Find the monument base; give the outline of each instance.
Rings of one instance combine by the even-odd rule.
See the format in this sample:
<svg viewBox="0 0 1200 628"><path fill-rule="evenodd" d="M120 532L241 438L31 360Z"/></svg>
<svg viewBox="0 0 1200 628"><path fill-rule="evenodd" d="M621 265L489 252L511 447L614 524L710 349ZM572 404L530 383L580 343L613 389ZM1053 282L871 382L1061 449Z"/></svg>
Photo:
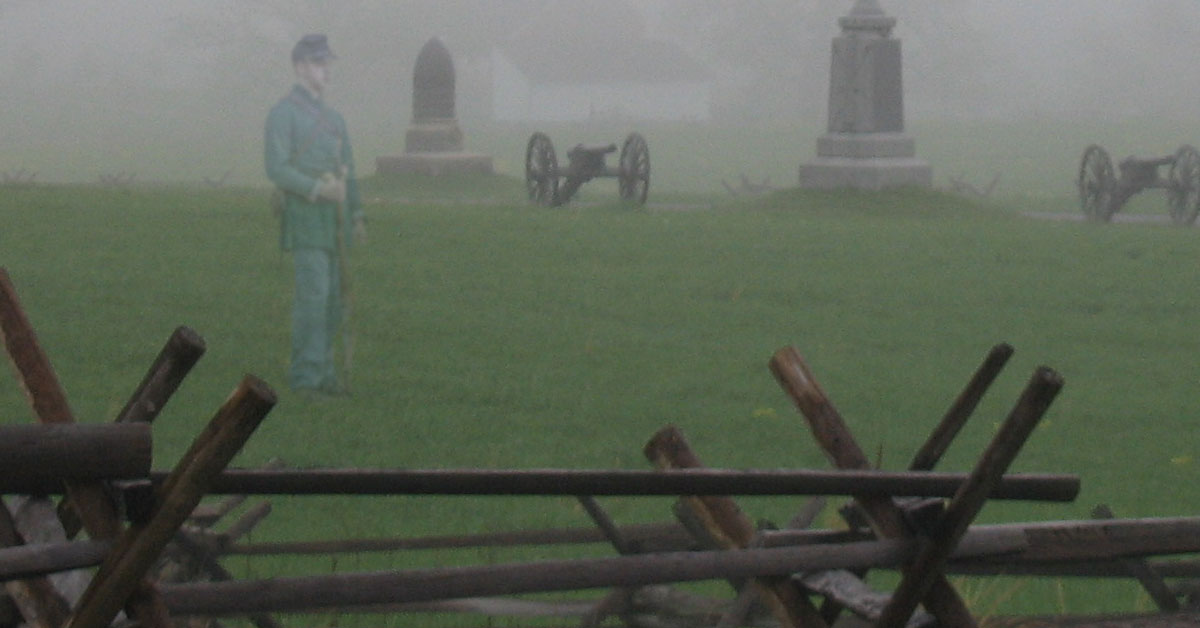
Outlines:
<svg viewBox="0 0 1200 628"><path fill-rule="evenodd" d="M397 156L382 156L376 158L376 174L420 174L432 176L467 174L494 174L493 161L492 157L487 155L457 152L432 152L428 153L408 153Z"/></svg>
<svg viewBox="0 0 1200 628"><path fill-rule="evenodd" d="M405 139L405 154L440 152L450 153L461 152L463 148L463 134L454 118L441 119L414 120L407 131Z"/></svg>
<svg viewBox="0 0 1200 628"><path fill-rule="evenodd" d="M908 158L916 156L914 139L902 133L829 133L817 139L817 157L876 158Z"/></svg>
<svg viewBox="0 0 1200 628"><path fill-rule="evenodd" d="M922 187L932 187L932 168L926 161L916 158L871 158L819 157L810 163L801 165L799 169L799 184L801 188L820 189L847 188L873 190L907 186Z"/></svg>

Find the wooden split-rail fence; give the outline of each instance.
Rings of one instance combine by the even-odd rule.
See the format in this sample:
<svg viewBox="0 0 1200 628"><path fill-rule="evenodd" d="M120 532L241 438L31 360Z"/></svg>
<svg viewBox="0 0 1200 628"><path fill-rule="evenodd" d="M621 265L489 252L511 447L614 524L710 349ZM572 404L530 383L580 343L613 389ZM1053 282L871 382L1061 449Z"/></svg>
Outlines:
<svg viewBox="0 0 1200 628"><path fill-rule="evenodd" d="M1009 474L1008 468L1064 383L1052 369L1038 368L970 473L940 472L934 469L1012 353L1008 345L996 345L902 473L876 470L798 352L785 347L770 359L770 369L835 467L831 470L736 470L707 468L677 426L661 428L643 449L654 470L490 469L226 469L276 401L270 386L252 375L244 378L169 472L151 470L151 424L205 350L204 340L188 328L177 328L112 424L78 424L5 270L0 267L0 335L39 424L0 426L0 494L15 496L0 504L0 577L11 609L0 603L0 626L22 623L39 628L99 628L112 625L120 614L145 627L163 628L184 617L245 616L260 628L279 628L278 612L454 612L571 617L588 627L614 617L631 626L709 625L724 628L746 625L824 628L848 611L877 627L981 625L947 575L1009 574L1137 578L1167 617L1188 626L1179 600L1190 595L1189 579L1200 575L1200 562L1146 558L1200 552L1200 518L1120 519L1100 508L1092 520L978 525L972 522L988 499L1073 501L1081 488L1079 477L1067 474ZM221 533L214 527L253 495L569 495L578 498L594 527L435 537L249 543L244 536L270 513L270 502L257 502ZM253 579L238 579L221 565L222 556L414 550L418 549L604 542L612 545L614 557ZM675 495L674 522L619 526L595 497L621 495ZM732 498L739 495L805 496L794 518L780 526L755 524ZM699 599L664 585L701 580L725 580L735 589L726 600ZM846 529L810 528L829 495L851 498L841 511ZM551 602L514 597L523 594L610 588L601 599ZM873 591L865 582L871 569L895 570L900 580L891 593ZM78 591L68 591L61 574L86 568Z"/></svg>

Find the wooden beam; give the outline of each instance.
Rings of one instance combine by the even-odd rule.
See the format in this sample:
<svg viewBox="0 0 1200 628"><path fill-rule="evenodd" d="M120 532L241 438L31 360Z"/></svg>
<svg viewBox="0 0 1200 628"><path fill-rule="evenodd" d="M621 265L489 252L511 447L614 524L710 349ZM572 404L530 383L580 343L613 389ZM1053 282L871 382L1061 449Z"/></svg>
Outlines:
<svg viewBox="0 0 1200 628"><path fill-rule="evenodd" d="M787 576L800 571L868 566L897 567L915 555L918 543L910 538L798 547L646 554L630 556L416 570L334 574L314 576L206 583L164 584L160 589L173 615L232 615L262 612L291 612L314 608L348 608L366 605L417 602L485 596L559 591L764 576ZM956 549L955 556L1008 553L1020 548L1023 542L1017 537L979 539L968 534Z"/></svg>
<svg viewBox="0 0 1200 628"><path fill-rule="evenodd" d="M42 543L9 547L0 549L0 581L5 581L18 579L99 565L112 547L112 541L89 541Z"/></svg>
<svg viewBox="0 0 1200 628"><path fill-rule="evenodd" d="M205 351L204 340L190 328L181 326L173 332L122 410L114 421L118 423L151 423L156 418L182 381ZM59 517L69 538L73 538L80 530L82 523L71 500L67 498L59 503Z"/></svg>
<svg viewBox="0 0 1200 628"><path fill-rule="evenodd" d="M948 572L978 575L1038 575L1117 578L1130 576L1120 562L1124 558L1200 553L1200 517L1175 517L973 525L966 534L979 543L988 538L1011 549L999 557L980 556L948 562ZM222 554L264 555L279 554L319 554L498 546L597 543L606 542L603 533L590 527L506 532L481 535L362 539L235 545L217 550ZM111 542L78 541L70 543L41 544L0 549L0 580L20 575L36 575L99 564ZM867 540L850 532L823 529L764 531L759 533L766 548L846 543ZM660 552L681 552L688 544L678 523L621 526L621 534L632 543L652 545ZM1164 577L1200 578L1200 561L1183 559L1149 561L1153 568ZM1014 549L1017 538L1024 541L1022 548ZM885 564L861 566L886 569Z"/></svg>
<svg viewBox="0 0 1200 628"><path fill-rule="evenodd" d="M703 496L685 497L680 500L703 524L708 536L724 549L742 549L750 547L754 543L757 532L753 524L729 496ZM798 628L824 628L826 624L803 590L789 578L758 576L752 582L763 600L783 626ZM703 464L679 429L674 426L667 426L655 434L644 448L644 454L656 467L667 472L683 469L703 468Z"/></svg>
<svg viewBox="0 0 1200 628"><path fill-rule="evenodd" d="M1013 348L1004 342L993 347L977 370L909 464L909 471L928 471L934 469L958 433L977 407L983 396L999 374L1014 352Z"/></svg>
<svg viewBox="0 0 1200 628"><path fill-rule="evenodd" d="M74 423L74 418L63 391L46 355L39 344L33 329L21 305L15 289L5 268L0 267L0 335L30 404L41 423Z"/></svg>
<svg viewBox="0 0 1200 628"><path fill-rule="evenodd" d="M134 422L149 423L153 421L206 350L206 345L202 337L193 330L185 326L176 328L150 367L142 380L116 418L116 422Z"/></svg>
<svg viewBox="0 0 1200 628"><path fill-rule="evenodd" d="M822 595L828 600L833 600L838 606L850 609L856 616L866 619L874 624L879 618L888 601L889 595L871 589L855 572L840 570L825 570L802 574L797 576L806 588ZM919 611L907 623L906 628L934 628L937 624L936 620L929 614Z"/></svg>
<svg viewBox="0 0 1200 628"><path fill-rule="evenodd" d="M871 464L854 439L844 420L817 383L810 370L797 350L790 346L777 351L770 362L770 368L780 384L804 417L818 443L838 469L870 470ZM976 624L965 603L945 578L939 577L924 600L926 609L946 625L958 628L974 628ZM890 497L873 494L856 494L855 500L868 516L877 535L883 538L902 538L909 534L902 512Z"/></svg>
<svg viewBox="0 0 1200 628"><path fill-rule="evenodd" d="M616 523L593 496L581 495L576 498L594 523L602 532L619 555L632 555L638 553L637 548L624 537ZM633 595L636 589L622 587L614 589L595 604L591 610L582 617L580 624L581 628L595 628L607 617L613 614L621 614L630 608Z"/></svg>
<svg viewBox="0 0 1200 628"><path fill-rule="evenodd" d="M45 424L68 424L76 422L65 393L47 356L38 342L33 328L23 308L6 269L0 266L0 336L39 422ZM64 482L66 499L70 501L79 517L80 523L94 541L115 539L123 532L123 526L102 482L93 480L68 480ZM167 628L165 608L158 600L152 584L147 581L139 584L135 595L129 597L130 605L126 610L130 616L148 628Z"/></svg>
<svg viewBox="0 0 1200 628"><path fill-rule="evenodd" d="M144 425L48 424L35 425L0 425L0 493L14 492L10 486L17 487L44 482L51 483L65 479L85 480L146 478L150 472L152 448L150 428Z"/></svg>
<svg viewBox="0 0 1200 628"><path fill-rule="evenodd" d="M983 362L954 401L914 456L908 467L909 471L930 471L934 469L976 408L987 390L994 381L1013 352L1013 348L1006 344L998 344L991 349ZM841 606L835 598L827 595L822 611L827 621L832 623L840 613ZM866 578L866 569L854 574L861 580ZM872 618L878 620L878 612ZM851 514L856 511L850 510L847 514Z"/></svg>
<svg viewBox="0 0 1200 628"><path fill-rule="evenodd" d="M1159 573L1148 563L1144 560L1139 558L1124 558L1120 560L1131 576L1141 584L1161 612L1176 612L1181 610L1178 598L1170 590ZM1105 504L1100 504L1093 509L1092 516L1098 519L1110 520L1116 518L1110 507Z"/></svg>
<svg viewBox="0 0 1200 628"><path fill-rule="evenodd" d="M637 549L629 540L625 538L620 529L594 497L589 495L582 495L576 497L596 526L601 530L608 541L620 555L629 555L638 553Z"/></svg>
<svg viewBox="0 0 1200 628"><path fill-rule="evenodd" d="M667 473L639 470L571 469L341 469L229 469L214 477L211 494L240 495L589 495L601 496L704 495L846 495L859 494L881 496L951 497L968 474L957 472L846 470L788 470L680 469ZM989 499L1069 502L1075 500L1082 485L1078 474L1035 473L1006 474ZM19 485L25 492L54 494L63 490L48 483L30 480ZM151 471L148 477L159 486L166 480L167 471Z"/></svg>
<svg viewBox="0 0 1200 628"><path fill-rule="evenodd" d="M122 537L85 592L67 628L104 628L110 623L142 580L146 572L205 494L213 476L220 472L238 452L276 402L276 395L266 383L252 376L247 376L229 397L163 483L160 501L147 522L133 525Z"/></svg>
<svg viewBox="0 0 1200 628"><path fill-rule="evenodd" d="M66 620L69 604L44 576L32 576L24 580L9 580L4 582L4 589L12 599L27 624L35 628L60 628ZM17 524L7 506L0 499L0 548L15 547L21 546L24 541L17 528Z"/></svg>
<svg viewBox="0 0 1200 628"><path fill-rule="evenodd" d="M262 501L249 509L231 525L223 531L215 535L221 545L226 546L235 543L248 534L272 512L272 504L267 501Z"/></svg>
<svg viewBox="0 0 1200 628"><path fill-rule="evenodd" d="M935 586L945 581L944 567L954 547L982 508L993 485L1007 470L1063 385L1063 378L1051 369L1041 366L1034 373L1021 397L980 459L969 477L946 508L914 561L904 568L901 580L879 620L877 628L900 628L906 624L922 599L926 599Z"/></svg>
<svg viewBox="0 0 1200 628"><path fill-rule="evenodd" d="M221 554L246 555L359 553L361 552L519 546L536 545L558 545L602 543L608 540L600 530L593 528L554 528L538 530L521 530L469 535L446 535L404 538L373 538L283 542L269 542L236 544L221 549ZM623 537L645 551L682 551L694 548L694 544L683 529L676 523L623 525L619 529Z"/></svg>
<svg viewBox="0 0 1200 628"><path fill-rule="evenodd" d="M210 579L216 581L228 581L233 580L233 575L223 567L212 553L208 547L194 541L185 534L177 534L173 540L179 548L194 565ZM281 624L272 616L266 613L256 613L249 616L250 621L258 628L283 628Z"/></svg>
<svg viewBox="0 0 1200 628"><path fill-rule="evenodd" d="M285 469L281 470L229 469L213 478L212 494L282 495L596 495L847 495L951 497L968 475L960 472L893 472L864 469L824 470L787 470L679 469L666 473L639 470L545 469L344 469ZM1077 497L1081 485L1078 474L1018 473L1006 475L988 498L1042 501L1071 502ZM166 473L152 470L150 478L157 483L165 481Z"/></svg>
<svg viewBox="0 0 1200 628"><path fill-rule="evenodd" d="M230 495L214 504L200 504L189 517L190 523L203 527L209 527L239 506L247 499L247 495Z"/></svg>
<svg viewBox="0 0 1200 628"><path fill-rule="evenodd" d="M968 534L979 540L987 538L1002 539L1017 537L1024 539L1025 546L1018 552L1005 555L1001 564L994 566L997 570L1008 566L1021 573L1032 566L1089 562L1109 562L1125 558L1200 552L1200 517L1174 517L1095 520L1080 520L978 525L970 526ZM762 536L766 547L839 543L862 540L861 536L850 532L827 530L763 531ZM961 570L974 565L986 565L990 559L980 557L955 563ZM1155 562L1166 573L1178 576L1194 573L1192 569L1183 567L1171 568ZM1194 562L1195 569L1200 569L1200 562Z"/></svg>

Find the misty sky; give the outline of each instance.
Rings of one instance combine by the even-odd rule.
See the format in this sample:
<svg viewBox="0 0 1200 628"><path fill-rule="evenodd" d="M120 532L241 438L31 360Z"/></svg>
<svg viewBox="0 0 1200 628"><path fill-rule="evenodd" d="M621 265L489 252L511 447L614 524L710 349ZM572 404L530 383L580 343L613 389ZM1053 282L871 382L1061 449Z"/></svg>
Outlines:
<svg viewBox="0 0 1200 628"><path fill-rule="evenodd" d="M1185 100L1200 87L1200 64L1195 63L1196 34L1200 27L1200 1L1189 0L883 0L884 9L901 20L896 33L905 44L908 84L925 92L931 84L982 85L978 94L958 93L951 102L1001 113L1064 109L1076 104L1103 113L1103 103L1092 101L1098 91L1111 90L1116 114L1137 108L1141 100L1150 109L1166 108L1169 100ZM96 72L114 72L168 88L185 88L207 71L194 45L181 34L178 21L201 14L236 14L261 22L234 34L270 40L282 48L300 32L338 25L288 24L271 13L304 21L312 1L251 2L183 0L0 0L0 82L45 91L47 98L53 97L53 87L86 80ZM643 11L651 35L687 38L670 24L679 6L696 0L639 0L631 5ZM785 4L817 6L806 14L832 18L825 31L830 38L837 32L832 19L846 12L852 3L827 0L797 1ZM443 30L457 22L468 25L476 17L469 12L454 17L454 7L468 3L444 2L433 27ZM728 4L748 13L773 11L781 3L758 0L736 0ZM829 44L808 34L823 29L810 26L795 31L811 42L795 50L825 50ZM925 102L916 90L908 98L912 110L939 110L938 102ZM349 11L371 12L384 3L340 2ZM806 76L825 77L826 59L812 59ZM957 67L955 59L983 57L983 67ZM950 32L934 30L929 15L950 15L942 20ZM691 41L688 47L699 50L713 42ZM1151 89L1132 97L1139 83ZM765 51L789 49L785 45L763 47ZM497 6L512 0L492 0ZM415 24L397 28L421 29Z"/></svg>
<svg viewBox="0 0 1200 628"><path fill-rule="evenodd" d="M343 60L335 78L347 115L361 126L385 120L405 122L411 65L421 42L436 34L449 44L459 70L459 117L485 119L486 77L478 64L489 41L509 34L548 4L610 0L367 0L0 0L0 83L6 102L0 113L0 141L9 147L46 147L70 140L104 146L138 137L139 131L199 142L222 130L238 137L258 131L263 113L292 80L286 57L293 41L305 32L327 31ZM900 20L895 35L903 40L907 117L1013 117L1083 115L1101 118L1146 114L1189 120L1200 118L1200 68L1195 50L1200 40L1200 0L880 0L885 10ZM715 71L717 117L743 112L748 120L767 117L824 122L830 39L837 34L836 18L854 3L830 0L638 0L629 3L642 17L627 30L677 41Z"/></svg>

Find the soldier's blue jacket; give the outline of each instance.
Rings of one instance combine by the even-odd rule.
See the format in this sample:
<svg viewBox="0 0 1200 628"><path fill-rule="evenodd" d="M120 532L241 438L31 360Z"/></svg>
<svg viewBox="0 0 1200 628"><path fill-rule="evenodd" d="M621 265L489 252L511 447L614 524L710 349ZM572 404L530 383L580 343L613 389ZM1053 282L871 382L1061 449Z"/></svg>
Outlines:
<svg viewBox="0 0 1200 628"><path fill-rule="evenodd" d="M346 210L340 230L348 247L350 243L353 222L363 218L361 199L356 179L351 146L343 117L300 85L296 86L273 107L268 115L265 128L265 165L267 176L279 188L285 192L285 202L281 225L280 244L283 249L312 248L334 251L338 232L336 204L317 199L315 194L320 178L327 173L337 174L346 168Z"/></svg>

